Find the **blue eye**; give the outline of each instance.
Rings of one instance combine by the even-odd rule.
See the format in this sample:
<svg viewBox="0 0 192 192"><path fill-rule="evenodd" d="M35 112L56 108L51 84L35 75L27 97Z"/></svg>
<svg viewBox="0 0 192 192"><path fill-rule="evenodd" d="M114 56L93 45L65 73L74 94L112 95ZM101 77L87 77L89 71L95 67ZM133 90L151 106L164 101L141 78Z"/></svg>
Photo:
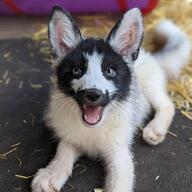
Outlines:
<svg viewBox="0 0 192 192"><path fill-rule="evenodd" d="M110 67L109 66L106 70L106 75L110 77L115 77L116 75L116 71Z"/></svg>
<svg viewBox="0 0 192 192"><path fill-rule="evenodd" d="M73 75L78 76L76 75L81 75L82 71L79 67L73 67L72 71Z"/></svg>

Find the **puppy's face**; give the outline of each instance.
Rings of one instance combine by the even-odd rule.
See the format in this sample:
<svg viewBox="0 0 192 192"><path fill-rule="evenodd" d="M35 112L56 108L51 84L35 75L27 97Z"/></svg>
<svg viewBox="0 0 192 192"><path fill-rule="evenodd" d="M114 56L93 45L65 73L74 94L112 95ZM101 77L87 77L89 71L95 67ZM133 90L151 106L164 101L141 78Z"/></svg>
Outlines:
<svg viewBox="0 0 192 192"><path fill-rule="evenodd" d="M130 71L127 65L122 58L113 50L109 44L102 40L86 39L87 40L82 40L80 44L63 59L61 61L57 69L58 84L63 93L74 98L77 103L78 103L82 113L82 118L84 122L89 125L94 125L98 123L102 118L105 111L105 107L108 106L111 101L115 99L119 101L126 98L128 94L129 90L129 85L131 77Z"/></svg>
<svg viewBox="0 0 192 192"><path fill-rule="evenodd" d="M137 57L142 38L143 32L142 21L140 13L137 9L127 12L121 20L117 24L106 39L83 39L79 29L69 14L56 6L53 11L49 25L49 36L52 49L53 55L57 64L56 72L58 87L66 96L71 97L77 102L81 112L82 120L87 126L95 126L106 116L108 106L114 101L119 102L126 100L129 94L129 86L131 82L131 71L130 67Z"/></svg>

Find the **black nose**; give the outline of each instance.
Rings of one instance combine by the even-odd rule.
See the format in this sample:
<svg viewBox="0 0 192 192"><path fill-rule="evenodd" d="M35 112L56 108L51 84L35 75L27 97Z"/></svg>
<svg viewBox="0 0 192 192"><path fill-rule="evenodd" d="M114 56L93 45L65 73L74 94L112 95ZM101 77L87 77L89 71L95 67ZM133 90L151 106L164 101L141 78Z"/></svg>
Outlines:
<svg viewBox="0 0 192 192"><path fill-rule="evenodd" d="M103 95L101 91L97 89L93 88L91 89L87 89L85 92L85 101L89 104L98 104L102 99L102 95Z"/></svg>

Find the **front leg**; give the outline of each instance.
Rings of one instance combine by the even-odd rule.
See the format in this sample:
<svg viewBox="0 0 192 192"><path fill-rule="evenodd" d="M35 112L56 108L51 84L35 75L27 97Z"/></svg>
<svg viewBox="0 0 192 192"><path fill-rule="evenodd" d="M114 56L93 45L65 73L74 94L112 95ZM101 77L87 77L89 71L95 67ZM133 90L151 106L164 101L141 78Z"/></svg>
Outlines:
<svg viewBox="0 0 192 192"><path fill-rule="evenodd" d="M32 182L32 192L59 192L62 187L65 183L69 176L71 175L73 167L74 162L76 161L80 154L80 152L73 146L69 144L62 141L58 144L56 155L47 167L39 170L36 174Z"/></svg>
<svg viewBox="0 0 192 192"><path fill-rule="evenodd" d="M134 177L134 166L133 164L131 152L129 151L128 146L124 146L126 147L118 147L120 148L116 151L114 152L111 152L105 156L105 159L107 168L107 172L105 188L104 192L131 192L133 191Z"/></svg>

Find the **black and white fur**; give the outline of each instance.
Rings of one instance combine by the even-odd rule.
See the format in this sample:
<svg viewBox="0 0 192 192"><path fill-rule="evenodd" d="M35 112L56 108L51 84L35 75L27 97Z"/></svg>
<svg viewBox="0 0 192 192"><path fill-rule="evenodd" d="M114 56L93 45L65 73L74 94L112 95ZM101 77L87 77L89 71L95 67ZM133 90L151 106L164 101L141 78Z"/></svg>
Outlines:
<svg viewBox="0 0 192 192"><path fill-rule="evenodd" d="M157 145L163 141L174 116L174 106L168 95L166 88L167 78L179 75L180 69L188 62L190 51L190 44L186 34L170 21L163 21L157 28L157 32L163 34L167 39L167 43L163 49L154 55L146 52L142 49L140 50L143 34L143 24L140 11L136 8L126 12L122 18L112 30L106 39L87 39L82 36L79 29L69 14L56 6L53 11L49 25L49 36L54 58L56 65L56 81L51 91L49 105L44 118L60 140L57 149L56 155L46 168L40 169L35 176L32 183L32 192L52 192L59 191L66 181L72 172L74 162L83 154L93 157L99 156L104 159L107 172L104 192L132 192L134 187L134 169L131 148L132 140L135 132L149 113L152 108L156 111L154 117L143 130L143 137L146 142L152 145Z"/></svg>

